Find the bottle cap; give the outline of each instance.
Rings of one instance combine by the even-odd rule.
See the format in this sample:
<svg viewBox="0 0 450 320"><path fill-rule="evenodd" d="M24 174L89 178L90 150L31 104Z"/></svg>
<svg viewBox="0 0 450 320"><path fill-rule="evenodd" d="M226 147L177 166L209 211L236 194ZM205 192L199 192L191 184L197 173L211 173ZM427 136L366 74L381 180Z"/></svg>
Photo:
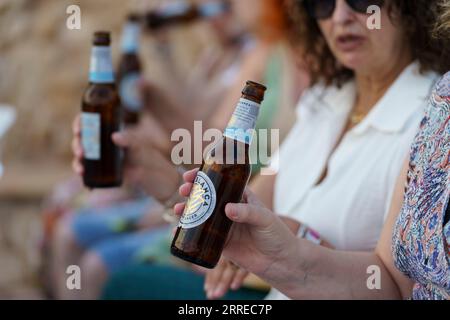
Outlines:
<svg viewBox="0 0 450 320"><path fill-rule="evenodd" d="M264 98L264 94L267 89L265 86L256 82L252 81L248 80L250 81L247 81L245 86L243 90L242 89L242 94L253 97L258 100L262 102Z"/></svg>
<svg viewBox="0 0 450 320"><path fill-rule="evenodd" d="M94 33L93 40L93 44L95 45L106 46L110 45L110 32L108 31L97 31L95 32Z"/></svg>

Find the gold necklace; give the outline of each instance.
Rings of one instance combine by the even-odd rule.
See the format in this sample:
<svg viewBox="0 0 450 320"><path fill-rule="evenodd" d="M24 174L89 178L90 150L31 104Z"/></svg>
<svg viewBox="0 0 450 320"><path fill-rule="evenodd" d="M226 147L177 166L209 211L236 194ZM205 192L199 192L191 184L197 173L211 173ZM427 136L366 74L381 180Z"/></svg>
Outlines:
<svg viewBox="0 0 450 320"><path fill-rule="evenodd" d="M365 115L365 113L361 112L357 112L353 111L350 117L350 121L352 126L356 126L357 125L364 119Z"/></svg>

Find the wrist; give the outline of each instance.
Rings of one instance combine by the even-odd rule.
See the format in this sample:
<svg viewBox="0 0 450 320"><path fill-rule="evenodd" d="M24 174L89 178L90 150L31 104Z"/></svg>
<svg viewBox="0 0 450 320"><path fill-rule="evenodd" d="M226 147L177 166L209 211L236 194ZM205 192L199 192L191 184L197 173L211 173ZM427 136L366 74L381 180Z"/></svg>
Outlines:
<svg viewBox="0 0 450 320"><path fill-rule="evenodd" d="M279 277L276 281L277 285L277 289L290 298L298 298L302 295L301 293L306 290L310 281L309 277L309 273L311 260L310 255L314 253L311 250L311 244L303 239L296 238L288 248L287 248L285 257L276 261Z"/></svg>
<svg viewBox="0 0 450 320"><path fill-rule="evenodd" d="M303 259L304 255L301 249L299 240L294 233L289 233L285 233L287 237L284 242L283 249L278 251L279 253L270 257L265 257L266 259L261 260L261 265L267 265L262 274L256 274L280 291L284 292L292 287L298 285L298 278L303 279L304 269Z"/></svg>
<svg viewBox="0 0 450 320"><path fill-rule="evenodd" d="M292 238L288 245L285 246L282 253L272 260L270 266L261 277L265 280L272 286L288 297L295 299L302 299L308 296L308 291L311 290L311 282L313 279L311 271L316 260L317 252L316 250L317 246L309 242L292 235Z"/></svg>
<svg viewBox="0 0 450 320"><path fill-rule="evenodd" d="M177 203L184 199L179 195L179 188L183 182L183 175L186 170L181 166L175 166L172 177L168 179L171 185L167 188L167 192L157 200L166 208L171 208Z"/></svg>
<svg viewBox="0 0 450 320"><path fill-rule="evenodd" d="M297 233L298 238L304 239L318 245L321 245L323 240L318 232L312 229L306 225L307 224L301 223Z"/></svg>

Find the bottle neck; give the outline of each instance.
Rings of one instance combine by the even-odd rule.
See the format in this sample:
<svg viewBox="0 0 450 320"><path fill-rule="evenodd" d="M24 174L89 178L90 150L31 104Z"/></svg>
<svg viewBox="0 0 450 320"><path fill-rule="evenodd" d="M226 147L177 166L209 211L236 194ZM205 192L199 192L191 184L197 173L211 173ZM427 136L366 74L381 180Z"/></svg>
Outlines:
<svg viewBox="0 0 450 320"><path fill-rule="evenodd" d="M123 53L128 54L133 54L137 53L139 49L140 27L138 23L131 22L127 22L125 26L122 35L121 49Z"/></svg>
<svg viewBox="0 0 450 320"><path fill-rule="evenodd" d="M231 118L224 132L224 136L250 145L252 140L257 122L260 107L260 103L249 99L246 96L241 97Z"/></svg>
<svg viewBox="0 0 450 320"><path fill-rule="evenodd" d="M199 11L200 16L207 18L213 18L221 15L227 12L227 8L224 3L218 2L208 2L210 3L205 3L198 6L197 10Z"/></svg>
<svg viewBox="0 0 450 320"><path fill-rule="evenodd" d="M90 83L114 83L114 78L112 60L111 51L110 46L93 46L91 56L89 78Z"/></svg>
<svg viewBox="0 0 450 320"><path fill-rule="evenodd" d="M159 14L164 18L169 18L171 17L183 15L187 13L191 7L189 3L183 2L176 2L168 4L159 11Z"/></svg>

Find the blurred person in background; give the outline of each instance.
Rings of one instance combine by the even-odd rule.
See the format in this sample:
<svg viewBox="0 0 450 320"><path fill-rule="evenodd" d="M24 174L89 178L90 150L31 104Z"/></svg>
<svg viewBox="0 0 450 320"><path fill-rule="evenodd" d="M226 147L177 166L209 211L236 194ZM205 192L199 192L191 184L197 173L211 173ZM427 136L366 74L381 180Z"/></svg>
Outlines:
<svg viewBox="0 0 450 320"><path fill-rule="evenodd" d="M132 262L142 261L148 250L149 244L165 232L165 227L159 228L161 233L148 230L165 224L161 214L167 209L156 204L149 210L149 199L121 203L96 210L98 214L88 214L92 209L87 208L76 213L75 218L64 219L59 222L54 242L54 262L55 274L61 274L62 268L77 261L81 261L82 269L87 270L86 277L90 279L88 287L84 289L83 298L90 298L94 297L109 274L118 270ZM249 55L256 47L256 39L260 39L266 32L254 36L245 36L243 30L249 31L250 35L254 32L240 17L236 21L237 9L233 3L232 12L203 22L211 26L222 49L222 55L204 53L181 94L190 113L198 112L200 119L208 118L205 114L222 109L222 101L234 87L241 86L241 79L248 78L242 73L254 73L258 70L253 65L250 69L248 64L255 64ZM170 142L170 136L167 132L167 126L161 126L154 105L165 106L164 116L178 117L185 121L180 111L169 108L177 102L168 101L171 96L153 82L143 82L144 96L151 95L151 101L146 100L147 111L138 127L129 130L124 134L142 148L138 156L146 158L142 150L149 151L153 148L159 148L160 152L168 152L169 144L163 145L164 140ZM288 73L279 68L281 50L279 46L280 39L266 35L276 45L277 68L270 67L270 76L275 82L281 72ZM143 184L142 169L137 166L128 170L128 182L137 185ZM267 14L276 2L279 15L283 12L281 2L268 1L263 15L251 23L263 25L267 22ZM269 112L266 122L279 112L277 100L281 95L285 98L286 87L282 93L273 90L272 108ZM54 281L60 284L58 290L66 293L64 275ZM159 188L152 178L144 182L155 188ZM290 99L299 94L298 86L294 93L289 94ZM136 164L136 159L131 151L131 163ZM146 232L129 232L146 227ZM265 69L264 61L260 61L259 68ZM199 4L215 1L197 0ZM90 249L85 254L80 247ZM274 24L273 29L277 30L281 26ZM291 80L285 80L286 85L291 85ZM175 166L171 166L177 175L178 171ZM163 97L155 102L155 96ZM116 236L124 233L128 234L121 237ZM267 72L259 71L261 76ZM287 78L294 77L292 72ZM283 108L288 108L286 101ZM243 28L238 27L242 22Z"/></svg>
<svg viewBox="0 0 450 320"><path fill-rule="evenodd" d="M252 79L271 86L267 93L257 123L257 129L274 129L279 132L280 142L284 139L296 117L293 106L308 82L310 78L298 59L293 54L288 31L291 27L284 0L266 0L262 1L251 0L247 1L231 1L233 13L245 27L255 43L244 54L239 73L230 90L214 103L210 104L211 116L202 111L196 116L196 110L205 110L208 106L177 105L169 100L170 94L158 89L148 80L142 84L144 97L147 97L146 104L151 109L149 116L153 125L133 130L126 130L113 135L113 140L120 146L127 148L134 157L134 168L129 167L130 176L139 181L147 193L164 203L176 195L181 176L179 168L171 163L171 152L174 144L170 139L170 132L176 129L184 128L193 133L194 120L201 120L203 131L209 128L224 129L232 113L245 80ZM74 171L79 173L83 170L79 160L78 128L74 133L75 137L73 142L75 157L73 164ZM261 164L259 163L253 167L253 175L257 174ZM138 137L144 135L135 131L149 131L144 140ZM79 127L78 119L75 119L75 128ZM269 154L274 151L269 149ZM161 139L165 135L167 139Z"/></svg>
<svg viewBox="0 0 450 320"><path fill-rule="evenodd" d="M192 132L193 120L202 120L204 129L211 128L224 129L234 109L236 97L240 95L240 91L246 80L250 79L264 83L270 87L265 99L265 108L261 109L258 127L263 128L275 128L280 130L281 141L292 126L295 116L293 108L304 87L308 84L308 75L304 70L291 67L300 62L293 53L287 31L291 26L288 18L284 0L250 0L246 1L230 0L233 15L246 32L245 38L248 44L238 68L233 69L237 74L237 78L230 82L232 90L210 90L202 85L202 81L198 81L196 72L189 81L197 90L188 90L191 99L177 92L176 96L181 96L184 101L177 104L169 100L174 91L169 88L169 92L152 92L153 86L150 80L144 86L144 95L148 98L147 105L151 106L151 114L159 120L169 132L179 128L189 128ZM228 78L229 71L221 75L224 79Z"/></svg>
<svg viewBox="0 0 450 320"><path fill-rule="evenodd" d="M382 263L370 253L352 254L344 251L371 252L377 245L385 220L387 226L382 235L382 240L392 229L392 212L398 213L402 193L395 189L397 179L403 180L406 171L401 169L422 117L428 97L440 74L449 69L450 57L441 51L449 42L431 36L430 28L436 22L438 1L414 1L392 0L375 2L381 9L381 30L367 29L367 9L374 1L332 1L306 0L292 2L302 56L310 69L313 86L304 93L297 106L298 119L279 151L279 162L272 165L279 170L276 175L256 177L250 185L257 197L247 191L247 204L228 204L226 214L235 223L221 261L215 269L207 271L206 282L203 287L204 277L179 269L155 266L138 266L130 268L112 277L104 292L104 298L195 299L207 298L221 298L230 288L238 289L249 272L253 272L292 298L313 297L347 298L360 289L366 292L367 266ZM195 169L185 174L186 184L180 188L180 195L188 196L196 173ZM449 161L446 147L439 150L440 157L436 160L432 151L427 155L444 165ZM383 259L390 256L390 242L382 241ZM287 298L274 288L267 298L272 299ZM370 257L359 271L352 267L364 257ZM427 239L418 224L414 234L419 239ZM381 290L371 290L376 293L394 290L390 283ZM438 266L437 271L448 280L448 271ZM436 202L442 215L442 201L449 201L443 196ZM184 203L175 206L176 214L182 214ZM410 245L409 249L414 247L412 239L401 239ZM417 193L413 191L412 205L417 202ZM448 188L445 174L442 186ZM400 265L404 258L400 246ZM358 285L352 280L353 276L359 279ZM410 221L405 215L404 222Z"/></svg>
<svg viewBox="0 0 450 320"><path fill-rule="evenodd" d="M88 270L89 285L83 291L82 295L77 297L87 298L96 296L94 279L100 283L107 277L108 272L113 272L124 266L142 259L142 247L165 233L165 223L161 214L162 208L156 203L143 194L129 191L138 189L133 181L128 181L127 186L117 189L95 190L94 195L88 197L82 209L72 212L66 212L66 216L57 222L51 259L53 262L51 266L56 297L63 298L72 298L71 292L65 288L64 279L64 271L67 266L73 264L80 264L84 270ZM219 15L204 22L206 27L212 26L211 30L221 49L213 53L207 48L200 58L195 73L203 66L210 78L201 80L204 86L210 86L212 90L217 87L226 90L240 59L239 57L246 45L242 37L244 33L227 10ZM52 205L63 206L68 203L67 194L76 195L83 186L77 181L70 181L65 185L69 188L56 188L56 192L53 197ZM145 110L140 124L135 132L142 132L140 142L147 135L151 135L155 138L165 139L167 138L153 135L160 133L156 130L150 131L140 129L159 127L157 123L152 123L150 118L146 117ZM208 57L213 59L218 66L214 68L203 63ZM226 81L213 81L213 78L220 78L225 72L230 79ZM94 257L88 253L84 255L83 251L88 249L99 254ZM138 232L145 227L147 229L156 228L155 232ZM220 3L221 1L202 0L201 3ZM98 266L105 264L105 270L98 270ZM99 256L100 263L92 262ZM162 38L160 33L156 38Z"/></svg>
<svg viewBox="0 0 450 320"><path fill-rule="evenodd" d="M234 64L233 69L238 71L238 75L234 81L231 90L218 90L218 94L210 94L210 101L192 105L178 106L172 101L168 102L170 96L149 82L143 83L144 95L151 97L145 101L151 114L146 116L148 122L144 122L136 128L127 130L114 136L117 143L128 148L133 165L127 169L128 179L142 185L147 192L165 204L166 208L171 206L165 196L171 188L170 197L177 192L177 187L180 182L180 173L168 158L171 146L170 137L167 132L180 126L189 128L192 115L198 112L198 120L203 120L208 126L217 121L223 129L230 115L220 116L224 113L231 113L235 103L235 90L241 87L245 79L259 79L266 83L273 83L271 93L265 104L266 116L261 115L262 121L260 125L263 128L277 128L286 132L292 117L285 114L292 113L292 104L298 97L307 79L304 71L291 66L295 66L286 34L287 23L286 13L283 1L273 0L249 1L248 7L242 8L242 2L232 1L232 13L250 34L252 45L248 46L239 65ZM92 277L91 285L99 289L101 284L108 276L101 258L92 250L84 255L90 261L85 265ZM66 241L56 241L65 255L68 247L75 245L69 228L61 226L62 237ZM79 141L77 137L74 141L76 157L74 165L75 171L80 173L82 169L79 162ZM162 165L148 175L148 167L156 164ZM208 92L208 88L196 82L198 90ZM79 135L79 123L75 120L75 135ZM230 68L227 72L223 72L223 78L230 78ZM174 118L178 122L164 122L165 118ZM140 240L140 247L145 247L146 242ZM207 116L208 108L213 120ZM192 94L193 99L203 100ZM168 239L164 244L165 249L168 244ZM119 250L114 250L119 258ZM140 235L131 236L140 239ZM189 111L190 116L186 116L186 111ZM165 132L167 138L162 140ZM274 119L280 122L275 124Z"/></svg>
<svg viewBox="0 0 450 320"><path fill-rule="evenodd" d="M247 45L238 68L232 68L235 77L230 86L229 90L211 90L193 77L191 84L196 88L188 87L188 95L178 92L172 88L160 88L148 79L142 83L144 98L152 116L166 131L168 138L174 129L185 128L193 133L194 120L201 120L203 130L210 128L224 129L233 111L243 85L248 78L263 83L270 87L265 97L264 106L261 110L258 120L257 129L278 129L281 142L296 119L293 107L309 81L307 73L302 65L301 60L296 58L293 52L287 30L291 27L284 0L265 0L261 1L253 0L244 1L230 0L233 15L246 32L245 38ZM129 130L115 136L116 141L120 145L131 149L140 147L134 141L135 135L133 131ZM152 143L163 153L169 156L173 146L170 140L153 139ZM231 70L222 74L222 78L228 78ZM142 176L143 180L150 181L146 177ZM260 168L256 165L254 173ZM153 134L158 138L162 135ZM303 68L291 67L297 65ZM176 102L181 99L181 103Z"/></svg>
<svg viewBox="0 0 450 320"><path fill-rule="evenodd" d="M189 105L199 105L191 99L185 100L188 95L201 101L210 91L223 94L231 86L239 68L241 57L251 44L243 29L237 21L231 17L232 13L227 10L216 12L212 18L203 18L189 23L189 27L193 25L209 35L209 42L204 47L191 71L185 76L178 70L173 51L178 49L179 44L174 43L177 39L170 37L169 33L175 33L181 29L193 29L186 28L187 24L183 23L167 26L157 30L148 30L144 26L146 13L156 10L162 11L167 10L175 11L184 8L188 8L192 5L227 4L228 0L197 0L192 2L183 0L175 1L160 2L156 1L141 1L137 8L141 10L144 36L152 41L145 41L145 48L141 44L140 56L145 66L146 57L144 53L152 52L152 56L158 56L158 66L163 68L166 79L156 78L151 74L153 94L154 95L168 85L172 91L175 87L179 97ZM44 203L43 211L48 213L49 217L45 219L46 233L51 234L55 220L72 206L78 206L82 205L100 207L124 201L136 196L133 188L116 188L105 190L96 190L86 193L79 177L75 177L58 185L53 193L49 195ZM142 128L156 126L156 130L148 132L148 135L156 135L155 140L168 140L161 136L161 132L165 134L164 129L157 123L152 121L145 116L148 110L144 109ZM210 99L209 102L212 107L220 101L220 95L216 99ZM200 90L197 88L207 86L208 90ZM187 35L195 37L195 32ZM193 92L198 92L194 96Z"/></svg>

